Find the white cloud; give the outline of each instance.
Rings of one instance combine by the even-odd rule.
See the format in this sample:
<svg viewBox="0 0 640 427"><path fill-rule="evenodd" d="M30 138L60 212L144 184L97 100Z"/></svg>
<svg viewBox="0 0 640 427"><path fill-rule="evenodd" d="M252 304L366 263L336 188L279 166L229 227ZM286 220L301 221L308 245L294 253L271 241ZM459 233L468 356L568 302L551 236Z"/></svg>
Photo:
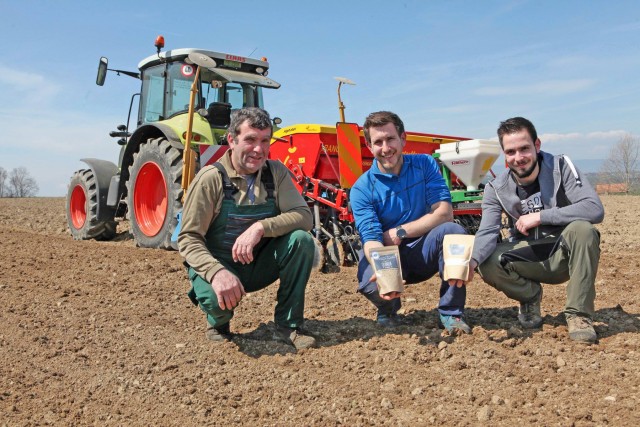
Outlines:
<svg viewBox="0 0 640 427"><path fill-rule="evenodd" d="M576 79L574 80L551 80L528 85L506 86L491 86L479 88L474 91L476 95L485 96L498 96L521 95L558 95L579 92L589 88L595 84L597 80L591 79Z"/></svg>
<svg viewBox="0 0 640 427"><path fill-rule="evenodd" d="M0 90L7 99L11 100L11 106L13 109L20 108L39 108L50 104L61 90L61 87L43 75L0 65Z"/></svg>
<svg viewBox="0 0 640 427"><path fill-rule="evenodd" d="M36 180L40 188L39 196L64 196L70 178L74 171L87 167L79 159L84 158L97 158L110 161L117 164L119 147L114 139L108 136L108 132L114 129L114 124L119 122L112 117L101 117L97 120L89 117L81 112L39 110L37 124L34 128L34 117L27 111L0 114L0 127L4 132L0 139L0 164L6 171L23 165Z"/></svg>
<svg viewBox="0 0 640 427"><path fill-rule="evenodd" d="M589 139L611 139L613 138L618 139L629 133L629 132L622 130L612 130L610 131L600 131L587 133L586 136Z"/></svg>
<svg viewBox="0 0 640 427"><path fill-rule="evenodd" d="M0 128L5 129L0 142L0 147L13 147L17 143L25 149L63 153L78 152L80 147L97 148L108 144L111 139L107 133L115 128L114 124L119 122L111 117L101 117L97 119L86 116L80 112L38 110L37 130L34 126L34 118L28 111L5 114L0 114Z"/></svg>
<svg viewBox="0 0 640 427"><path fill-rule="evenodd" d="M547 150L556 154L562 153L568 155L574 159L604 159L608 156L612 146L623 136L631 132L623 130L609 130L605 131L581 132L555 133L547 133L538 136L542 142L543 150Z"/></svg>
<svg viewBox="0 0 640 427"><path fill-rule="evenodd" d="M0 65L0 83L4 83L20 89L30 89L35 84L41 84L44 80L43 76L36 74L9 68Z"/></svg>
<svg viewBox="0 0 640 427"><path fill-rule="evenodd" d="M539 139L545 142L561 141L568 140L572 140L580 138L584 135L575 131L570 133L563 133L565 134L557 133L548 133L539 135Z"/></svg>
<svg viewBox="0 0 640 427"><path fill-rule="evenodd" d="M610 130L608 131L598 131L586 133L573 132L567 133L546 133L539 136L542 141L549 142L569 141L582 139L599 140L617 140L629 132L622 130Z"/></svg>

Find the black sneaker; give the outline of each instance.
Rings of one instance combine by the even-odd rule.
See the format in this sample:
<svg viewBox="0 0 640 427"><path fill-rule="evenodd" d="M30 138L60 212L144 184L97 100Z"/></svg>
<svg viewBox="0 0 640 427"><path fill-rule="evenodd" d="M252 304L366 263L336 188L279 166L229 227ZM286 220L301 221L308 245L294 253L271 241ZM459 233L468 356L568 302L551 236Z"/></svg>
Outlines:
<svg viewBox="0 0 640 427"><path fill-rule="evenodd" d="M565 316L567 321L569 336L573 341L589 344L595 343L597 340L597 335L593 327L593 323L591 319L585 316L565 314Z"/></svg>
<svg viewBox="0 0 640 427"><path fill-rule="evenodd" d="M543 292L541 287L538 295L532 300L528 302L521 302L518 316L518 320L522 327L528 329L533 329L540 328L543 323L543 319L541 315L541 303Z"/></svg>
<svg viewBox="0 0 640 427"><path fill-rule="evenodd" d="M315 347L316 345L316 339L309 335L303 333L300 328L289 328L291 327L277 325L275 330L274 339L285 343L294 347L298 350Z"/></svg>
<svg viewBox="0 0 640 427"><path fill-rule="evenodd" d="M376 320L377 325L383 328L393 328L404 325L404 320L401 315L395 314L378 314Z"/></svg>
<svg viewBox="0 0 640 427"><path fill-rule="evenodd" d="M214 327L209 325L205 333L206 338L211 341L216 342L222 342L231 340L232 336L230 329L230 323L225 324L220 326Z"/></svg>

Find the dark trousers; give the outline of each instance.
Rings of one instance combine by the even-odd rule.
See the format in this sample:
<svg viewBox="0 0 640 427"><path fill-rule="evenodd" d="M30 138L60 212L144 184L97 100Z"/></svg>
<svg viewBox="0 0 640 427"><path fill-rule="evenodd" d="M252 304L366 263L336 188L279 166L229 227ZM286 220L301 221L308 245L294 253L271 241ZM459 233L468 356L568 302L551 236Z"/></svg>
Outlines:
<svg viewBox="0 0 640 427"><path fill-rule="evenodd" d="M403 277L407 284L412 284L424 281L438 273L441 279L440 294L438 309L441 314L458 316L463 315L466 297L466 285L460 288L449 286L448 282L442 280L444 267L443 250L443 239L446 234L467 234L463 227L454 223L445 223L436 227L420 238L407 242L403 242L399 248ZM395 314L401 306L400 297L389 301L381 299L376 282L369 281L373 274L373 268L361 250L357 276L359 284L358 290L378 308L378 315Z"/></svg>

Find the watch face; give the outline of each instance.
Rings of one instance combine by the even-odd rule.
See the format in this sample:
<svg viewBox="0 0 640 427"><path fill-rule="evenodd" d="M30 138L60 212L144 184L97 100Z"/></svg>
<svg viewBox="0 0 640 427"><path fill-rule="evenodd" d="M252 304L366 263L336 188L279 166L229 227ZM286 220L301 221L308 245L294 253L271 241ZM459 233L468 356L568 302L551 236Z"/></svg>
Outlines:
<svg viewBox="0 0 640 427"><path fill-rule="evenodd" d="M401 239L404 239L406 237L407 233L403 228L398 228L397 231L397 237Z"/></svg>

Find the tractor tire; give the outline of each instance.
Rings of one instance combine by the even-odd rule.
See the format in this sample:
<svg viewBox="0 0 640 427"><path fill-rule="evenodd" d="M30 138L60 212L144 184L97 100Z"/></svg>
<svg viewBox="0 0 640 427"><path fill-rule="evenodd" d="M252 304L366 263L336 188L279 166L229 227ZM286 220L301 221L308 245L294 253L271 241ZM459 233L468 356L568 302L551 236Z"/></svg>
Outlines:
<svg viewBox="0 0 640 427"><path fill-rule="evenodd" d="M112 218L108 220L97 220L98 200L97 184L96 178L92 170L88 169L84 169L76 172L72 177L70 182L66 200L66 213L68 226L72 236L76 240L87 240L91 239L102 240L111 240L116 234L116 221Z"/></svg>
<svg viewBox="0 0 640 427"><path fill-rule="evenodd" d="M177 225L177 215L182 207L182 198L183 192L181 187L182 171L182 151L171 145L167 139L163 137L149 140L140 146L139 151L134 154L133 162L129 169L130 175L127 185L128 194L127 198L131 231L137 246L146 248L173 249L171 243L171 237Z"/></svg>

